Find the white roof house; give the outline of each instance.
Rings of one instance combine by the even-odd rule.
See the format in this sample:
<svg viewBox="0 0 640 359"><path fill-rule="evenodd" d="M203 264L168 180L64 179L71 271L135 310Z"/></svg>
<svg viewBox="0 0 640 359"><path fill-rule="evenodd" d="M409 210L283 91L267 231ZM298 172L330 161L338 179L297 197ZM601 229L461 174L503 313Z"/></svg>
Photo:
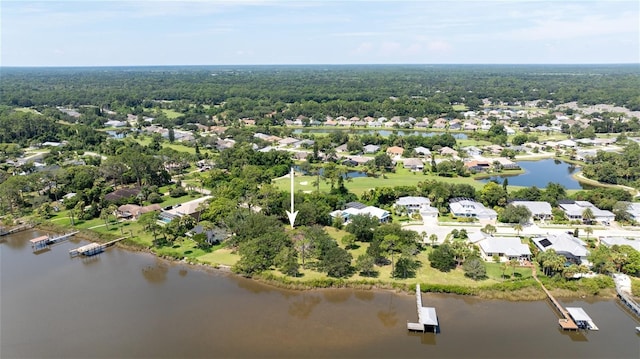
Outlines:
<svg viewBox="0 0 640 359"><path fill-rule="evenodd" d="M480 248L483 258L488 261L493 259L494 254L498 256L502 262L514 259L528 259L531 255L528 245L522 243L520 239L515 237L495 237L489 236L481 240L477 243Z"/></svg>
<svg viewBox="0 0 640 359"><path fill-rule="evenodd" d="M364 154L365 153L375 153L379 151L380 147L381 146L370 144L363 147Z"/></svg>
<svg viewBox="0 0 640 359"><path fill-rule="evenodd" d="M632 218L636 221L640 222L640 203L629 203L628 208L627 206L627 211L631 217Z"/></svg>
<svg viewBox="0 0 640 359"><path fill-rule="evenodd" d="M343 210L337 210L330 213L330 216L333 218L340 216L347 222L351 219L350 218L356 215L368 215L372 217L376 218L381 222L387 222L390 220L391 216L390 212L373 206L357 206L355 207L349 207Z"/></svg>
<svg viewBox="0 0 640 359"><path fill-rule="evenodd" d="M551 206L548 202L540 201L520 201L516 200L511 202L512 205L517 206L523 206L527 208L532 214L532 218L537 220L544 219L552 219L552 210Z"/></svg>
<svg viewBox="0 0 640 359"><path fill-rule="evenodd" d="M404 196L406 197L399 197L394 206L398 207L402 207L406 208L407 213L412 213L420 211L422 207L426 207L430 206L430 199L425 197Z"/></svg>
<svg viewBox="0 0 640 359"><path fill-rule="evenodd" d="M579 263L588 264L587 257L589 253L586 247L586 243L579 239L567 233L558 233L556 234L548 234L543 236L532 238L533 242L540 250L545 251L550 249L554 249L556 253L564 256L569 259L574 259Z"/></svg>
<svg viewBox="0 0 640 359"><path fill-rule="evenodd" d="M418 154L425 156L431 156L431 151L427 148L421 146L417 146L419 147L414 148L414 151Z"/></svg>
<svg viewBox="0 0 640 359"><path fill-rule="evenodd" d="M602 243L608 247L615 245L621 246L622 245L628 245L635 249L635 250L640 252L640 238L636 238L614 237L600 237L601 244Z"/></svg>
<svg viewBox="0 0 640 359"><path fill-rule="evenodd" d="M559 207L564 211L567 218L571 220L578 220L582 221L583 219L582 215L588 207L594 215L594 220L601 223L606 222L611 222L615 220L615 215L611 212L607 210L602 210L596 207L591 203L587 201L568 201L559 203Z"/></svg>
<svg viewBox="0 0 640 359"><path fill-rule="evenodd" d="M497 220L497 212L492 209L487 208L482 204L478 202L468 199L454 199L449 205L451 213L455 217L467 217L476 218L484 220Z"/></svg>

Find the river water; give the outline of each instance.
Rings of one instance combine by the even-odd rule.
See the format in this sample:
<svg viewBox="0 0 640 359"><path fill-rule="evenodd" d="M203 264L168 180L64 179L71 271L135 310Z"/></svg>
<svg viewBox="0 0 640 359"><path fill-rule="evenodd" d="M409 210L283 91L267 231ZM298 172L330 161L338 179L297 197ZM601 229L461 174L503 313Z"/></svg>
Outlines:
<svg viewBox="0 0 640 359"><path fill-rule="evenodd" d="M135 253L113 248L92 259L70 258L67 250L87 243L75 239L55 246L43 253L33 254L28 240L41 234L33 230L2 238L0 244L0 358L9 358L300 358L305 357L360 358L640 358L640 338L633 330L640 323L615 300L563 300L564 305L583 307L601 330L597 332L566 333L559 330L556 315L546 301L518 302L483 300L460 296L427 294L423 295L423 304L436 307L441 327L440 334L414 334L406 331L406 321L416 321L415 296L382 291L336 290L292 291L277 289L226 273L167 262L148 254Z"/></svg>

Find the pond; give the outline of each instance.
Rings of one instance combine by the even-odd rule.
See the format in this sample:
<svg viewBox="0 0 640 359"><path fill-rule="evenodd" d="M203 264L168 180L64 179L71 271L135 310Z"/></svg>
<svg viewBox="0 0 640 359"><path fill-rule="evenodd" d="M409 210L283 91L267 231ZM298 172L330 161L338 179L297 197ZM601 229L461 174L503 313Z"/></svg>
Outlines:
<svg viewBox="0 0 640 359"><path fill-rule="evenodd" d="M546 159L537 161L521 161L517 164L526 172L523 174L508 176L501 175L479 180L485 183L493 180L502 183L507 177L509 185L530 187L535 186L539 188L545 188L549 182L559 183L567 189L584 189L588 185L583 185L572 177L573 174L579 171L579 167L575 165L566 162L553 159Z"/></svg>
<svg viewBox="0 0 640 359"><path fill-rule="evenodd" d="M303 129L297 129L293 130L293 134L303 134L301 133L314 134L329 133L337 131L353 131L359 134L374 134L378 133L383 137L388 137L393 133L399 136L417 136L430 137L443 134L446 132L428 132L404 130L382 130L360 129L335 129L305 128ZM454 138L459 139L466 139L468 138L467 134L463 133L450 133Z"/></svg>

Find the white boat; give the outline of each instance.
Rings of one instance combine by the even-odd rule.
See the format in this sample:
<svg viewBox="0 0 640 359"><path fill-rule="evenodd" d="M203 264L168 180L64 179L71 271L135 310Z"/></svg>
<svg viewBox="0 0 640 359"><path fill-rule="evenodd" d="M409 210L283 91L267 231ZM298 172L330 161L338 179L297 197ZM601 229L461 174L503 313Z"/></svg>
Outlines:
<svg viewBox="0 0 640 359"><path fill-rule="evenodd" d="M637 333L640 333L640 326L636 327L635 328Z"/></svg>

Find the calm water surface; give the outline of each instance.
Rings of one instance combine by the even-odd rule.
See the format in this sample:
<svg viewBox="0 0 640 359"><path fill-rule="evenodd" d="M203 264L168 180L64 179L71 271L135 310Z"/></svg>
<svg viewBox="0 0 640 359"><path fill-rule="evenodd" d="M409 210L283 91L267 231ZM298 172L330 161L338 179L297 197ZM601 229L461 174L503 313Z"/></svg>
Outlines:
<svg viewBox="0 0 640 359"><path fill-rule="evenodd" d="M281 290L223 273L166 262L151 255L135 253L113 248L93 259L69 259L68 250L86 243L76 240L58 245L43 253L33 254L27 241L41 234L35 231L2 238L0 245L0 358L175 358L196 357L219 358L297 358L306 357L359 358L636 358L640 357L640 340L633 330L640 323L614 300L594 301L563 301L567 305L584 307L601 331L569 334L557 330L557 317L546 301L520 303L479 300L465 297L427 294L423 298L425 305L435 305L442 326L440 334L411 334L406 331L406 322L417 319L414 296L381 291L323 290L301 292Z"/></svg>
<svg viewBox="0 0 640 359"><path fill-rule="evenodd" d="M487 182L491 180L495 180L500 183L507 177L509 185L522 186L530 187L535 186L539 188L545 188L549 182L559 183L568 189L584 189L583 185L572 177L573 174L579 171L579 168L566 162L553 159L546 159L535 161L521 161L517 163L526 173L513 176L496 176L486 179L480 181Z"/></svg>

